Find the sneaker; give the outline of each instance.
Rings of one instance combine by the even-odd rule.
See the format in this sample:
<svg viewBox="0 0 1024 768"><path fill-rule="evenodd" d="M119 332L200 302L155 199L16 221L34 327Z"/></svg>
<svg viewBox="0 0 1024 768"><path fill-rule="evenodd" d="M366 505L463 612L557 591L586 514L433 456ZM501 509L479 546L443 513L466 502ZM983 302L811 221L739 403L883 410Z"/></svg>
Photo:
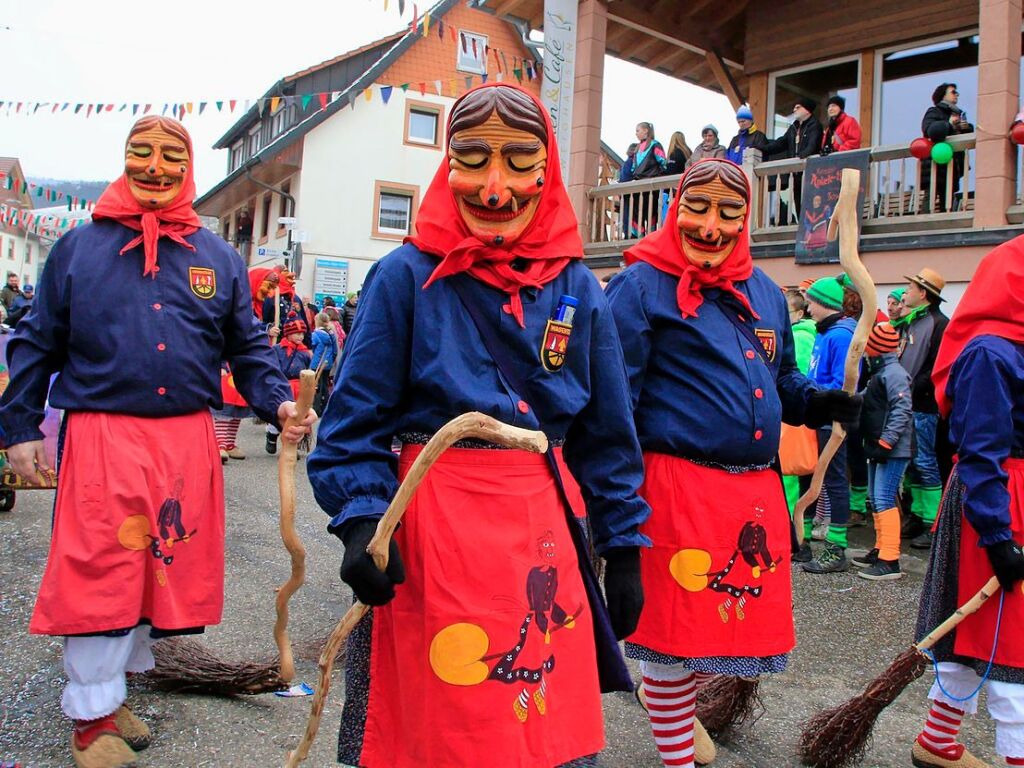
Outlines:
<svg viewBox="0 0 1024 768"><path fill-rule="evenodd" d="M825 546L816 559L802 565L803 570L810 573L820 574L846 572L849 567L849 562L845 556L845 549L827 541Z"/></svg>
<svg viewBox="0 0 1024 768"><path fill-rule="evenodd" d="M817 541L825 541L829 528L829 523L821 523L815 525L812 530L812 540Z"/></svg>
<svg viewBox="0 0 1024 768"><path fill-rule="evenodd" d="M921 550L930 550L933 542L933 535L930 529L925 531L911 540L910 546L911 548Z"/></svg>
<svg viewBox="0 0 1024 768"><path fill-rule="evenodd" d="M813 555L811 547L809 543L805 542L799 546L798 550L792 557L792 561L795 563L804 563L809 562L813 559Z"/></svg>
<svg viewBox="0 0 1024 768"><path fill-rule="evenodd" d="M865 579L876 581L896 580L902 577L899 561L887 561L878 559L873 565L858 572L858 576Z"/></svg>
<svg viewBox="0 0 1024 768"><path fill-rule="evenodd" d="M868 521L868 517L863 513L855 511L851 511L847 525L848 528L863 527L867 525Z"/></svg>
<svg viewBox="0 0 1024 768"><path fill-rule="evenodd" d="M231 459L238 460L243 460L246 458L246 454L236 445L227 450L228 455Z"/></svg>
<svg viewBox="0 0 1024 768"><path fill-rule="evenodd" d="M871 550L864 555L859 557L852 558L851 563L858 568L868 568L879 562L879 550L876 548Z"/></svg>
<svg viewBox="0 0 1024 768"><path fill-rule="evenodd" d="M271 455L276 454L277 450L277 435L266 434L266 452Z"/></svg>

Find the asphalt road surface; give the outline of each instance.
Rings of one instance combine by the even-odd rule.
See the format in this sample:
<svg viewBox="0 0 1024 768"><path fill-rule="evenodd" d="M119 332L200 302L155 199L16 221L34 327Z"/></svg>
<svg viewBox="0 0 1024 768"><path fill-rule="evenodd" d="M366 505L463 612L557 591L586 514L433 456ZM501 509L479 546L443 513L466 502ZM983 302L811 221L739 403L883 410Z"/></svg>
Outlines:
<svg viewBox="0 0 1024 768"><path fill-rule="evenodd" d="M871 583L850 573L825 576L793 573L799 645L785 674L761 683L765 709L759 718L719 747L719 768L773 768L800 765L795 744L803 723L818 711L853 696L910 643L925 561L905 553L903 563L908 575L898 582ZM20 492L14 512L0 513L0 626L3 636L0 658L0 761L18 760L23 768L54 768L73 765L68 744L70 728L58 705L63 682L60 640L26 634L34 596L46 562L53 497L51 492ZM262 428L245 423L239 438L249 458L226 466L227 524L226 608L224 624L209 630L203 640L223 654L256 659L273 653L274 588L288 576L289 562L277 532L276 461L264 453ZM263 696L232 699L154 693L132 682L129 702L154 730L154 743L142 756L139 766L275 766L298 740L308 713L310 699ZM290 629L297 648L316 647L350 603L350 592L337 580L342 546L325 531L326 516L316 507L301 466L298 471L299 531L308 551L307 585L292 599ZM932 678L930 671L881 715L864 766L883 768L910 765L910 748L927 712L926 694ZM601 757L604 768L656 768L660 766L643 713L629 694L605 696L606 748ZM333 766L343 685L338 671L324 715L320 735L306 766ZM982 703L982 714L965 722L962 738L977 756L995 765L993 728ZM298 678L313 683L317 679L314 653L300 654ZM868 529L855 530L852 545L868 543Z"/></svg>

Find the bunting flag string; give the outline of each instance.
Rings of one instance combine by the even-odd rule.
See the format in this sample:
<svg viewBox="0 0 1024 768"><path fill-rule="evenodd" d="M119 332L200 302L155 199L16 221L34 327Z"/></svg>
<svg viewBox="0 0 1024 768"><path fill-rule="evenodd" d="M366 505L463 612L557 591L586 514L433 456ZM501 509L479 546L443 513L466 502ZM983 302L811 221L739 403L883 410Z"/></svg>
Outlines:
<svg viewBox="0 0 1024 768"><path fill-rule="evenodd" d="M54 239L58 238L68 231L91 219L90 217L60 216L48 213L40 213L10 205L0 203L0 224L9 228L19 228L43 237Z"/></svg>
<svg viewBox="0 0 1024 768"><path fill-rule="evenodd" d="M14 190L16 186L20 194L44 198L46 202L59 203L62 199L66 199L68 211L76 210L86 210L91 211L95 205L95 201L69 195L59 190L23 180L18 183L12 174L6 174L0 171L0 188L7 190Z"/></svg>

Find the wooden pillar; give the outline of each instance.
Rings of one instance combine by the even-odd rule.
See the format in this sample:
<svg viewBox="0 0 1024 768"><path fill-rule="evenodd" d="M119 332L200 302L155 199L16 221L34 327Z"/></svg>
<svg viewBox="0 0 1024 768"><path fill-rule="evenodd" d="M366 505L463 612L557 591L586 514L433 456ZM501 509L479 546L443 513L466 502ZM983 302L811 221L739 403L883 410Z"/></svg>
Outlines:
<svg viewBox="0 0 1024 768"><path fill-rule="evenodd" d="M860 62L860 84L859 95L860 113L858 118L862 133L862 149L873 145L873 120L875 95L874 90L875 66L875 50L866 50L861 53Z"/></svg>
<svg viewBox="0 0 1024 768"><path fill-rule="evenodd" d="M979 0L979 22L980 30L977 115L972 120L976 127L977 141L975 159L975 227L996 227L1006 225L1006 209L1014 202L1016 166L1015 147L1007 140L1006 133L1018 108L1020 88L1021 27L1022 9L1021 0Z"/></svg>
<svg viewBox="0 0 1024 768"><path fill-rule="evenodd" d="M749 76L749 104L753 113L756 126L767 134L769 130L769 118L767 114L768 94L768 73L757 73Z"/></svg>
<svg viewBox="0 0 1024 768"><path fill-rule="evenodd" d="M579 3L573 109L570 173L568 192L580 225L581 236L586 243L590 234L590 208L586 192L598 184L601 147L601 118L604 62L607 27L607 7L599 0L583 0Z"/></svg>
<svg viewBox="0 0 1024 768"><path fill-rule="evenodd" d="M744 97L739 91L735 82L728 70L725 63L717 52L709 50L705 54L705 61L716 79L724 94L728 99L734 111L739 109L745 101Z"/></svg>

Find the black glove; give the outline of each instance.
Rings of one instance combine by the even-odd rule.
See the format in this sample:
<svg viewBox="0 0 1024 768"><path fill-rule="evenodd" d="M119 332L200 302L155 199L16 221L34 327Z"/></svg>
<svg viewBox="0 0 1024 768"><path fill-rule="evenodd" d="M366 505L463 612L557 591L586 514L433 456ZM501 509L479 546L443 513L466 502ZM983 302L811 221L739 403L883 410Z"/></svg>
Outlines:
<svg viewBox="0 0 1024 768"><path fill-rule="evenodd" d="M345 546L343 561L340 570L340 578L351 587L356 596L362 603L372 606L382 606L395 597L394 586L405 582L405 571L395 540L390 541L388 566L384 573L379 570L366 549L376 531L377 520L368 518L355 521L347 526L341 536Z"/></svg>
<svg viewBox="0 0 1024 768"><path fill-rule="evenodd" d="M616 638L621 640L630 635L636 630L644 603L643 589L640 574L640 553L638 547L624 547L610 550L603 555L606 561L604 582L606 599L611 622Z"/></svg>
<svg viewBox="0 0 1024 768"><path fill-rule="evenodd" d="M1017 582L1024 580L1024 554L1019 543L1013 540L1007 540L986 546L986 550L995 575L998 579L1001 586L1005 591L1011 591Z"/></svg>
<svg viewBox="0 0 1024 768"><path fill-rule="evenodd" d="M805 413L805 425L812 428L820 428L837 421L842 424L852 424L859 421L863 397L859 395L850 395L842 390L819 390L812 393L808 401Z"/></svg>

